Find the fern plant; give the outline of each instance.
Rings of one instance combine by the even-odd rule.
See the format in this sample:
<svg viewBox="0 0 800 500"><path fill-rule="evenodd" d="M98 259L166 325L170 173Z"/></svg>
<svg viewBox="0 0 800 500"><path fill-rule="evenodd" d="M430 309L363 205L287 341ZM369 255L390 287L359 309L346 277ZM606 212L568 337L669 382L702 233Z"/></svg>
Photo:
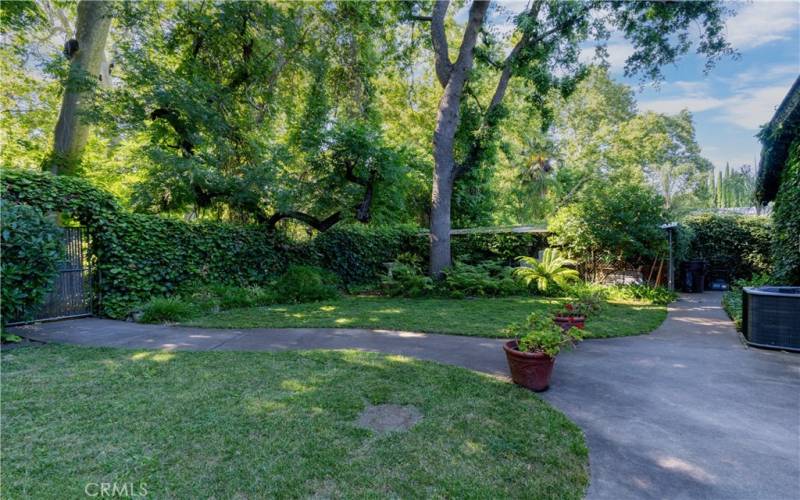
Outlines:
<svg viewBox="0 0 800 500"><path fill-rule="evenodd" d="M571 281L577 280L579 276L578 271L568 266L575 266L574 262L568 259L561 257L556 249L548 248L544 250L541 262L533 257L523 256L518 257L516 261L520 262L520 267L515 269L514 274L528 286L535 283L539 291L546 292L552 287L563 287Z"/></svg>

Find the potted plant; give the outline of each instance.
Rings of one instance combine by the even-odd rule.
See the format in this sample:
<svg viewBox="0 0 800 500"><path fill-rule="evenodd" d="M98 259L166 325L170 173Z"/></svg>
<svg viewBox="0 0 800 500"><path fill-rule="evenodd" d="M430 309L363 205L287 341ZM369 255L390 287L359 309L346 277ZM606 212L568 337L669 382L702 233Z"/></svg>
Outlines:
<svg viewBox="0 0 800 500"><path fill-rule="evenodd" d="M586 308L579 302L575 303L569 303L565 304L564 308L556 312L553 318L554 322L566 331L573 327L580 329L584 329L587 314Z"/></svg>
<svg viewBox="0 0 800 500"><path fill-rule="evenodd" d="M554 323L548 315L534 313L521 323L512 324L506 331L514 336L514 340L507 342L504 347L513 382L517 384L535 391L543 391L548 388L556 356L562 347L573 345L582 338L580 331L573 327L565 330Z"/></svg>

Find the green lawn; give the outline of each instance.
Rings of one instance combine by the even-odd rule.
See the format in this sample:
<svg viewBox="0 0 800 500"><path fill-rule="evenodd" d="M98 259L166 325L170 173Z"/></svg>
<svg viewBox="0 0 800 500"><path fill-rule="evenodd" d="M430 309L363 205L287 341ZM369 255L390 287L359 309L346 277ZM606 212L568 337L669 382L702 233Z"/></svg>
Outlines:
<svg viewBox="0 0 800 500"><path fill-rule="evenodd" d="M440 299L412 299L351 296L330 301L303 304L234 309L197 318L188 323L195 326L225 328L278 327L363 327L489 337L504 337L503 330L510 322L521 320L533 311L546 311L564 299L532 298ZM666 316L666 307L638 302L611 302L601 313L587 320L585 335L594 338L634 335L650 332L659 326Z"/></svg>
<svg viewBox="0 0 800 500"><path fill-rule="evenodd" d="M0 474L4 498L83 498L87 483L131 483L156 498L295 498L320 497L581 498L588 482L587 450L579 428L528 390L468 370L400 357L353 351L315 351L272 353L175 352L96 349L51 345L18 349L2 353L2 468ZM382 403L413 405L422 413L422 420L408 432L377 435L354 424L365 405Z"/></svg>

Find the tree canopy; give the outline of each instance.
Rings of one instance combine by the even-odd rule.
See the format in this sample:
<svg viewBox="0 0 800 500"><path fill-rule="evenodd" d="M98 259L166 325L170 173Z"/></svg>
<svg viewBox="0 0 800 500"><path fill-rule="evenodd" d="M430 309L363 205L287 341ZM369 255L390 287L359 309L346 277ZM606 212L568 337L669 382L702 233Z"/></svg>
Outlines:
<svg viewBox="0 0 800 500"><path fill-rule="evenodd" d="M110 26L98 75L84 74L78 119L89 132L77 166L70 171L114 192L128 208L172 217L203 218L262 224L267 232L284 225L321 232L339 222L430 225L441 215L440 196L449 184L447 227L534 223L547 219L600 185L620 179L651 186L662 196L664 208L709 205L714 197L713 170L697 144L691 115L686 111L675 116L638 112L633 90L609 76L605 44L613 32L626 38L635 50L625 63L625 73L659 80L663 68L693 47L712 64L720 57L734 53L722 35L728 8L716 2L589 2L535 1L518 14L511 14L502 4L431 2L120 2L109 2L103 18ZM0 160L7 167L45 169L52 157L59 104L63 106L78 77L70 55L78 29L79 4L38 0L7 3L2 9L2 129ZM589 45L596 45L598 58L591 65L579 54Z"/></svg>

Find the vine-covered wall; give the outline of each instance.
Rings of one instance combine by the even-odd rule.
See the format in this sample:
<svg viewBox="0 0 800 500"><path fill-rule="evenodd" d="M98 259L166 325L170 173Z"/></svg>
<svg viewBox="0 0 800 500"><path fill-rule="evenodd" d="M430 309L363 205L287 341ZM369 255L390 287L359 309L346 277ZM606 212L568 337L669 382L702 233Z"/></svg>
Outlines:
<svg viewBox="0 0 800 500"><path fill-rule="evenodd" d="M774 236L772 244L773 274L778 281L787 284L800 285L800 139L796 139L790 147L787 163L782 173L780 186L774 204L773 218L774 224Z"/></svg>
<svg viewBox="0 0 800 500"><path fill-rule="evenodd" d="M427 258L427 238L418 228L407 226L337 226L307 241L293 241L280 232L270 234L262 227L203 221L190 222L151 215L131 213L121 208L112 195L96 188L83 179L6 168L2 180L2 197L8 202L33 206L44 212L60 212L87 227L91 240L90 256L96 275L95 303L98 313L116 318L123 317L140 304L155 296L172 294L181 286L194 282L245 285L253 284L266 285L293 263L316 265L334 271L346 285L374 283L386 269L385 265L402 253L416 254L424 262ZM509 262L519 255L531 255L545 243L539 234L499 234L485 233L453 236L453 253L455 258L470 263L491 259Z"/></svg>
<svg viewBox="0 0 800 500"><path fill-rule="evenodd" d="M771 271L770 248L772 237L772 225L768 217L757 216L705 214L688 216L682 223L689 231L688 248L683 255L684 260L701 259L707 261L712 269L722 269L727 271L732 279L742 278L749 279L753 274L767 273Z"/></svg>

